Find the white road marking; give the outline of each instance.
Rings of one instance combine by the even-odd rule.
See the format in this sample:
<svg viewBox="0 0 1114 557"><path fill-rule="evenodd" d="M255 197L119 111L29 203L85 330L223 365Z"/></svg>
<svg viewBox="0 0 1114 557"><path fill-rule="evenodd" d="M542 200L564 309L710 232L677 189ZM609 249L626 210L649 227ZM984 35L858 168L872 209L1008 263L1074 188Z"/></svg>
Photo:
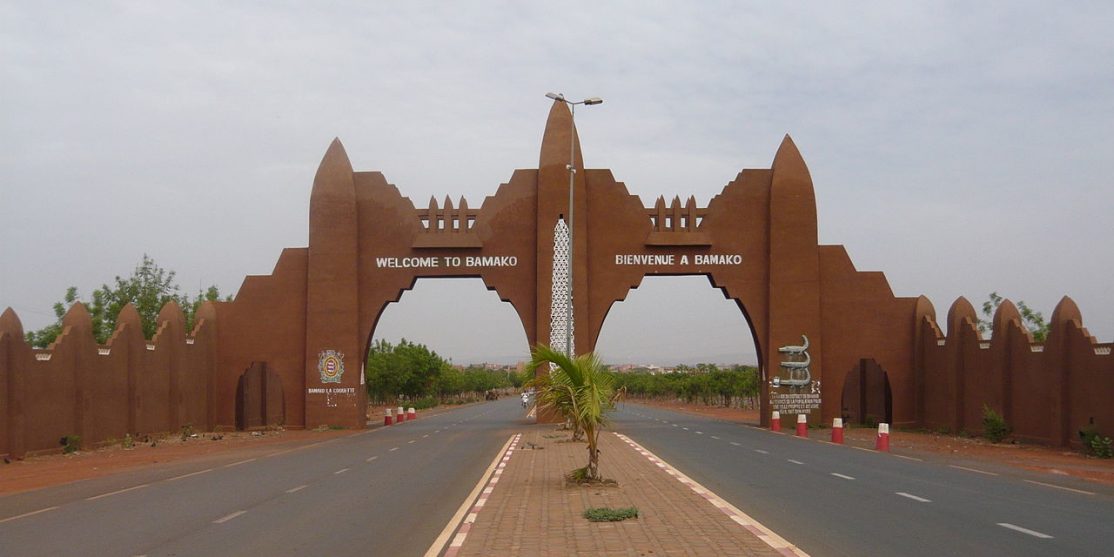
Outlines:
<svg viewBox="0 0 1114 557"><path fill-rule="evenodd" d="M203 470L185 474L170 478L164 481L174 481L210 472L214 469L211 468Z"/></svg>
<svg viewBox="0 0 1114 557"><path fill-rule="evenodd" d="M42 509L14 516L2 519L0 519L0 523L11 521L35 515L53 510L60 508L57 506L54 506Z"/></svg>
<svg viewBox="0 0 1114 557"><path fill-rule="evenodd" d="M334 472L334 475L337 475L342 474L350 470L350 468L344 468Z"/></svg>
<svg viewBox="0 0 1114 557"><path fill-rule="evenodd" d="M931 502L931 500L914 495L908 493L902 492L895 492L897 495L911 499L918 502L927 503Z"/></svg>
<svg viewBox="0 0 1114 557"><path fill-rule="evenodd" d="M985 471L977 469L956 465L949 465L949 467L977 473L987 475L993 476L997 476L997 473Z"/></svg>
<svg viewBox="0 0 1114 557"><path fill-rule="evenodd" d="M804 463L800 461L792 459L787 459L788 461L789 462L800 465L803 465Z"/></svg>
<svg viewBox="0 0 1114 557"><path fill-rule="evenodd" d="M896 454L892 454L892 456L903 459L914 461L923 462L923 459L902 455Z"/></svg>
<svg viewBox="0 0 1114 557"><path fill-rule="evenodd" d="M705 434L704 433L700 431L696 431L695 433L701 435Z"/></svg>
<svg viewBox="0 0 1114 557"><path fill-rule="evenodd" d="M149 484L143 484L107 493L99 495L86 498L87 501L90 501L106 497L144 488L149 486Z"/></svg>
<svg viewBox="0 0 1114 557"><path fill-rule="evenodd" d="M720 440L721 439L717 436L711 435L713 436L710 436L711 438L716 440Z"/></svg>
<svg viewBox="0 0 1114 557"><path fill-rule="evenodd" d="M1052 539L1053 536L1032 530L1008 523L997 523L999 526L1042 539Z"/></svg>
<svg viewBox="0 0 1114 557"><path fill-rule="evenodd" d="M423 438L428 438L429 436L429 434L426 434L421 437Z"/></svg>
<svg viewBox="0 0 1114 557"><path fill-rule="evenodd" d="M688 431L689 431L689 428L688 427L684 427L681 429Z"/></svg>
<svg viewBox="0 0 1114 557"><path fill-rule="evenodd" d="M1090 495L1092 496L1096 493L1083 490L1052 484L1031 480L1023 480L1029 483L1045 486L1068 491L1081 494Z"/></svg>
<svg viewBox="0 0 1114 557"><path fill-rule="evenodd" d="M848 480L855 480L855 478L850 476L838 473L832 472L831 475L837 477Z"/></svg>
<svg viewBox="0 0 1114 557"><path fill-rule="evenodd" d="M377 459L379 457L377 456L371 456L364 461L367 462L371 462Z"/></svg>
<svg viewBox="0 0 1114 557"><path fill-rule="evenodd" d="M240 510L213 521L214 524L219 524L224 523L233 519L247 512L246 510Z"/></svg>
<svg viewBox="0 0 1114 557"><path fill-rule="evenodd" d="M400 447L396 447L389 449L389 452L397 451L399 448Z"/></svg>
<svg viewBox="0 0 1114 557"><path fill-rule="evenodd" d="M735 442L730 442L731 445L736 446L742 446L739 443Z"/></svg>
<svg viewBox="0 0 1114 557"><path fill-rule="evenodd" d="M769 454L769 452L765 450L759 449L754 449L755 452L762 454Z"/></svg>
<svg viewBox="0 0 1114 557"><path fill-rule="evenodd" d="M407 442L409 443L407 444L411 444L415 443L415 440L411 440Z"/></svg>
<svg viewBox="0 0 1114 557"><path fill-rule="evenodd" d="M286 490L286 493L294 493L301 490L309 486L307 485L302 485Z"/></svg>
<svg viewBox="0 0 1114 557"><path fill-rule="evenodd" d="M676 423L672 424L671 423L672 427L679 427L678 424L674 424Z"/></svg>
<svg viewBox="0 0 1114 557"><path fill-rule="evenodd" d="M249 458L251 459L247 459L229 464L228 464L224 466L225 468L232 467L240 465L251 462L256 460L256 458Z"/></svg>

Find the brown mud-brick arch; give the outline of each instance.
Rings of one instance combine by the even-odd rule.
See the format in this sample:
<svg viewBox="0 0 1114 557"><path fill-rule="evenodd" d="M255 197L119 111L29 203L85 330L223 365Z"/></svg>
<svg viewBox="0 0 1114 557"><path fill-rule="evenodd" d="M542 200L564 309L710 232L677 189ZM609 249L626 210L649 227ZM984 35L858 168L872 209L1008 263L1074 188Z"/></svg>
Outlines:
<svg viewBox="0 0 1114 557"><path fill-rule="evenodd" d="M895 424L978 432L984 406L1001 413L1018 439L1058 445L1078 444L1081 428L1114 436L1114 343L1098 343L1085 328L1079 308L1065 296L1051 314L1047 340L1035 343L1014 304L1004 300L994 316L990 339L981 337L974 307L961 297L947 310L946 333L938 326L935 308L926 298L896 298L882 273L857 271L841 246L818 245L814 185L799 151L786 136L768 169L744 170L703 208L692 198L659 199L649 209L607 170L584 169L569 111L562 102L550 109L537 169L518 170L477 208L446 198L419 208L377 172L354 172L339 140L330 145L315 177L310 200L309 247L284 249L271 275L247 277L233 302L207 302L199 308L193 329L187 331L181 309L171 302L159 312L157 334L145 339L136 309L125 306L104 346L94 340L90 313L78 302L64 316L62 333L48 349L38 351L27 344L19 317L9 308L0 313L0 456L55 449L60 436L77 434L89 445L135 433L177 432L182 426L234 427L240 399L241 423L284 421L286 427L365 426L366 396L362 370L372 335L383 310L422 277L477 277L516 309L529 343L563 344L562 281L552 278L567 267L567 231L559 232L567 208L569 144L575 155L574 341L577 352L592 351L610 308L648 275L702 275L737 304L750 326L763 370L762 417L767 422L770 410L809 413L811 424L841 416L846 385L858 393L855 401L871 415L889 386L889 413Z"/></svg>
<svg viewBox="0 0 1114 557"><path fill-rule="evenodd" d="M554 102L543 137L538 169L518 170L477 208L447 197L419 209L379 172L354 172L339 139L329 147L315 178L310 201L309 247L284 250L272 276L248 277L234 303L219 304L220 365L218 421L232 423L237 378L252 362L263 362L281 381L288 424L312 427L324 424L363 427L366 402L362 368L373 332L385 306L395 301L421 277L477 277L515 308L530 344L550 343L556 226L568 210L568 164L570 139L575 153L574 293L574 342L579 354L592 350L610 308L648 275L704 275L740 307L752 329L765 377L778 376L782 358L777 349L809 337L810 384L792 387L767 385L761 394L764 418L771 408L771 396L811 415L811 422L838 416L844 375L869 355L891 372L896 422L914 421L911 371L915 298L895 298L882 274L857 272L841 246L819 246L814 195L810 174L794 143L786 136L768 169L744 170L703 208L691 198L647 207L607 170L585 169L566 105Z"/></svg>

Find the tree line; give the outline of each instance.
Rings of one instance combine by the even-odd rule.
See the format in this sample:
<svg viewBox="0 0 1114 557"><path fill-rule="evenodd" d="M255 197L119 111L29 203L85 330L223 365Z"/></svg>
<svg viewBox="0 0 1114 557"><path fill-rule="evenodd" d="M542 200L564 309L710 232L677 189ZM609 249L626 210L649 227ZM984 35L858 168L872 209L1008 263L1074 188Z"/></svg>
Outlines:
<svg viewBox="0 0 1114 557"><path fill-rule="evenodd" d="M758 406L759 386L760 382L758 369L752 366L737 365L721 368L714 364L701 364L693 367L682 365L676 367L674 373L614 373L614 386L625 391L627 397L663 400L682 400L689 403L699 402L707 405L754 408Z"/></svg>
<svg viewBox="0 0 1114 557"><path fill-rule="evenodd" d="M503 370L494 370L479 366L469 366L463 369L458 368L424 345L402 339L397 345L381 338L371 346L365 368L366 386L370 401L374 404L392 403L402 398L426 407L442 403L453 403L480 399L490 392L521 387L525 374Z"/></svg>

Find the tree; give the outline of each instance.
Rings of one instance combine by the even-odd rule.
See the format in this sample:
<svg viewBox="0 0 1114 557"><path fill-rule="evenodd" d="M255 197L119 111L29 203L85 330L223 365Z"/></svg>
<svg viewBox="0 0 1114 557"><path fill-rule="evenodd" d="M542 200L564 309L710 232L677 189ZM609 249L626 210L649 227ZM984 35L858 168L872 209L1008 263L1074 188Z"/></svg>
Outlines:
<svg viewBox="0 0 1114 557"><path fill-rule="evenodd" d="M544 345L538 345L533 352L529 368L533 371L545 364L554 364L553 369L535 379L533 385L537 391L537 404L543 407L550 407L571 421L574 426L574 439L577 432L582 432L587 442L588 462L586 466L573 472L573 477L579 480L600 481L598 440L601 430L606 424L606 414L614 409L614 389L611 375L605 372L605 368L597 356L591 353L579 356L573 359Z"/></svg>
<svg viewBox="0 0 1114 557"><path fill-rule="evenodd" d="M1050 327L1046 322L1042 313L1031 309L1024 301L1017 301L1016 306L1026 327L1032 335L1034 342L1045 342ZM982 304L982 311L983 317L978 320L978 329L980 333L988 337L993 333L993 317L1004 298L993 292L988 295L988 300Z"/></svg>
<svg viewBox="0 0 1114 557"><path fill-rule="evenodd" d="M132 303L140 316L144 337L150 339L158 328L157 317L163 306L170 301L178 302L186 319L187 332L192 329L197 310L203 301L222 299L219 290L214 284L203 292L199 292L196 300L191 302L188 295L181 294L179 286L174 282L175 272L163 269L150 257L145 254L128 279L116 276L112 287L104 284L92 293L92 298L86 305L91 317L93 335L98 343L103 345L115 330L118 314L127 303ZM72 286L67 291L62 302L54 304L53 309L58 321L39 330L26 333L27 341L35 347L46 348L62 333L62 320L66 312L75 303L82 301L78 289ZM231 301L232 297L228 296L223 300Z"/></svg>

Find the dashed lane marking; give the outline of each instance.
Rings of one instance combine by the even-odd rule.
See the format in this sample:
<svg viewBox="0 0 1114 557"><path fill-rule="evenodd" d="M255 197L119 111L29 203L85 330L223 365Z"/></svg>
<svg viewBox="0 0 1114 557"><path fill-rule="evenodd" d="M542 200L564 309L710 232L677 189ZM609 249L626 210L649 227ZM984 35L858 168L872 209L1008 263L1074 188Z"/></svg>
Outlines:
<svg viewBox="0 0 1114 557"><path fill-rule="evenodd" d="M769 454L769 452L765 450L759 449L754 449L754 453L755 452L762 454Z"/></svg>
<svg viewBox="0 0 1114 557"><path fill-rule="evenodd" d="M244 514L248 511L244 510L240 510L213 521L214 524L221 524L227 522Z"/></svg>
<svg viewBox="0 0 1114 557"><path fill-rule="evenodd" d="M918 502L926 503L930 503L931 500L911 494L903 492L894 492L898 495Z"/></svg>
<svg viewBox="0 0 1114 557"><path fill-rule="evenodd" d="M408 444L412 444L415 443L415 440L410 440L409 439Z"/></svg>
<svg viewBox="0 0 1114 557"><path fill-rule="evenodd" d="M903 459L908 460L914 461L923 462L923 459L919 458L902 455L896 454L892 454L892 456Z"/></svg>
<svg viewBox="0 0 1114 557"><path fill-rule="evenodd" d="M143 484L135 486L115 491L94 496L86 498L87 501L97 500L98 499L132 491L147 487L151 484Z"/></svg>
<svg viewBox="0 0 1114 557"><path fill-rule="evenodd" d="M334 472L334 475L337 475L342 474L350 470L350 468L344 468Z"/></svg>
<svg viewBox="0 0 1114 557"><path fill-rule="evenodd" d="M390 449L389 448L389 452L397 451L400 448L398 447L394 447Z"/></svg>
<svg viewBox="0 0 1114 557"><path fill-rule="evenodd" d="M711 438L716 440L720 440L720 438L718 436L712 435Z"/></svg>
<svg viewBox="0 0 1114 557"><path fill-rule="evenodd" d="M369 463L377 459L379 457L377 456L371 456L364 461Z"/></svg>
<svg viewBox="0 0 1114 557"><path fill-rule="evenodd" d="M804 463L800 461L792 459L787 459L788 462L800 465L803 465Z"/></svg>
<svg viewBox="0 0 1114 557"><path fill-rule="evenodd" d="M992 472L990 472L973 468L966 467L958 465L950 464L949 467L963 470L976 473L993 476L997 476L999 474Z"/></svg>
<svg viewBox="0 0 1114 557"><path fill-rule="evenodd" d="M247 459L232 463L223 466L226 468L228 468L248 463L256 460L256 458L249 458L251 459Z"/></svg>
<svg viewBox="0 0 1114 557"><path fill-rule="evenodd" d="M0 523L3 523L43 513L54 510L60 508L57 506L54 506L46 508L2 519L0 519Z"/></svg>
<svg viewBox="0 0 1114 557"><path fill-rule="evenodd" d="M855 480L855 478L854 477L838 473L832 472L831 475L837 477L848 480Z"/></svg>
<svg viewBox="0 0 1114 557"><path fill-rule="evenodd" d="M736 446L742 446L739 443L735 442L730 442L731 445Z"/></svg>
<svg viewBox="0 0 1114 557"><path fill-rule="evenodd" d="M703 435L704 433L701 431L695 431L695 433L699 435Z"/></svg>
<svg viewBox="0 0 1114 557"><path fill-rule="evenodd" d="M1022 533L1042 539L1052 539L1053 536L1029 529L1008 523L997 523L999 526Z"/></svg>
<svg viewBox="0 0 1114 557"><path fill-rule="evenodd" d="M306 488L309 485L302 485L286 490L286 493L291 494L289 493L294 493Z"/></svg>
<svg viewBox="0 0 1114 557"><path fill-rule="evenodd" d="M209 472L213 471L213 468L197 471L173 477L166 480L164 480L168 482L186 478L203 474Z"/></svg>
<svg viewBox="0 0 1114 557"><path fill-rule="evenodd" d="M1064 486L1026 479L1023 481L1034 484L1058 489L1076 493L1092 496L1096 494L1093 492L1077 489Z"/></svg>

